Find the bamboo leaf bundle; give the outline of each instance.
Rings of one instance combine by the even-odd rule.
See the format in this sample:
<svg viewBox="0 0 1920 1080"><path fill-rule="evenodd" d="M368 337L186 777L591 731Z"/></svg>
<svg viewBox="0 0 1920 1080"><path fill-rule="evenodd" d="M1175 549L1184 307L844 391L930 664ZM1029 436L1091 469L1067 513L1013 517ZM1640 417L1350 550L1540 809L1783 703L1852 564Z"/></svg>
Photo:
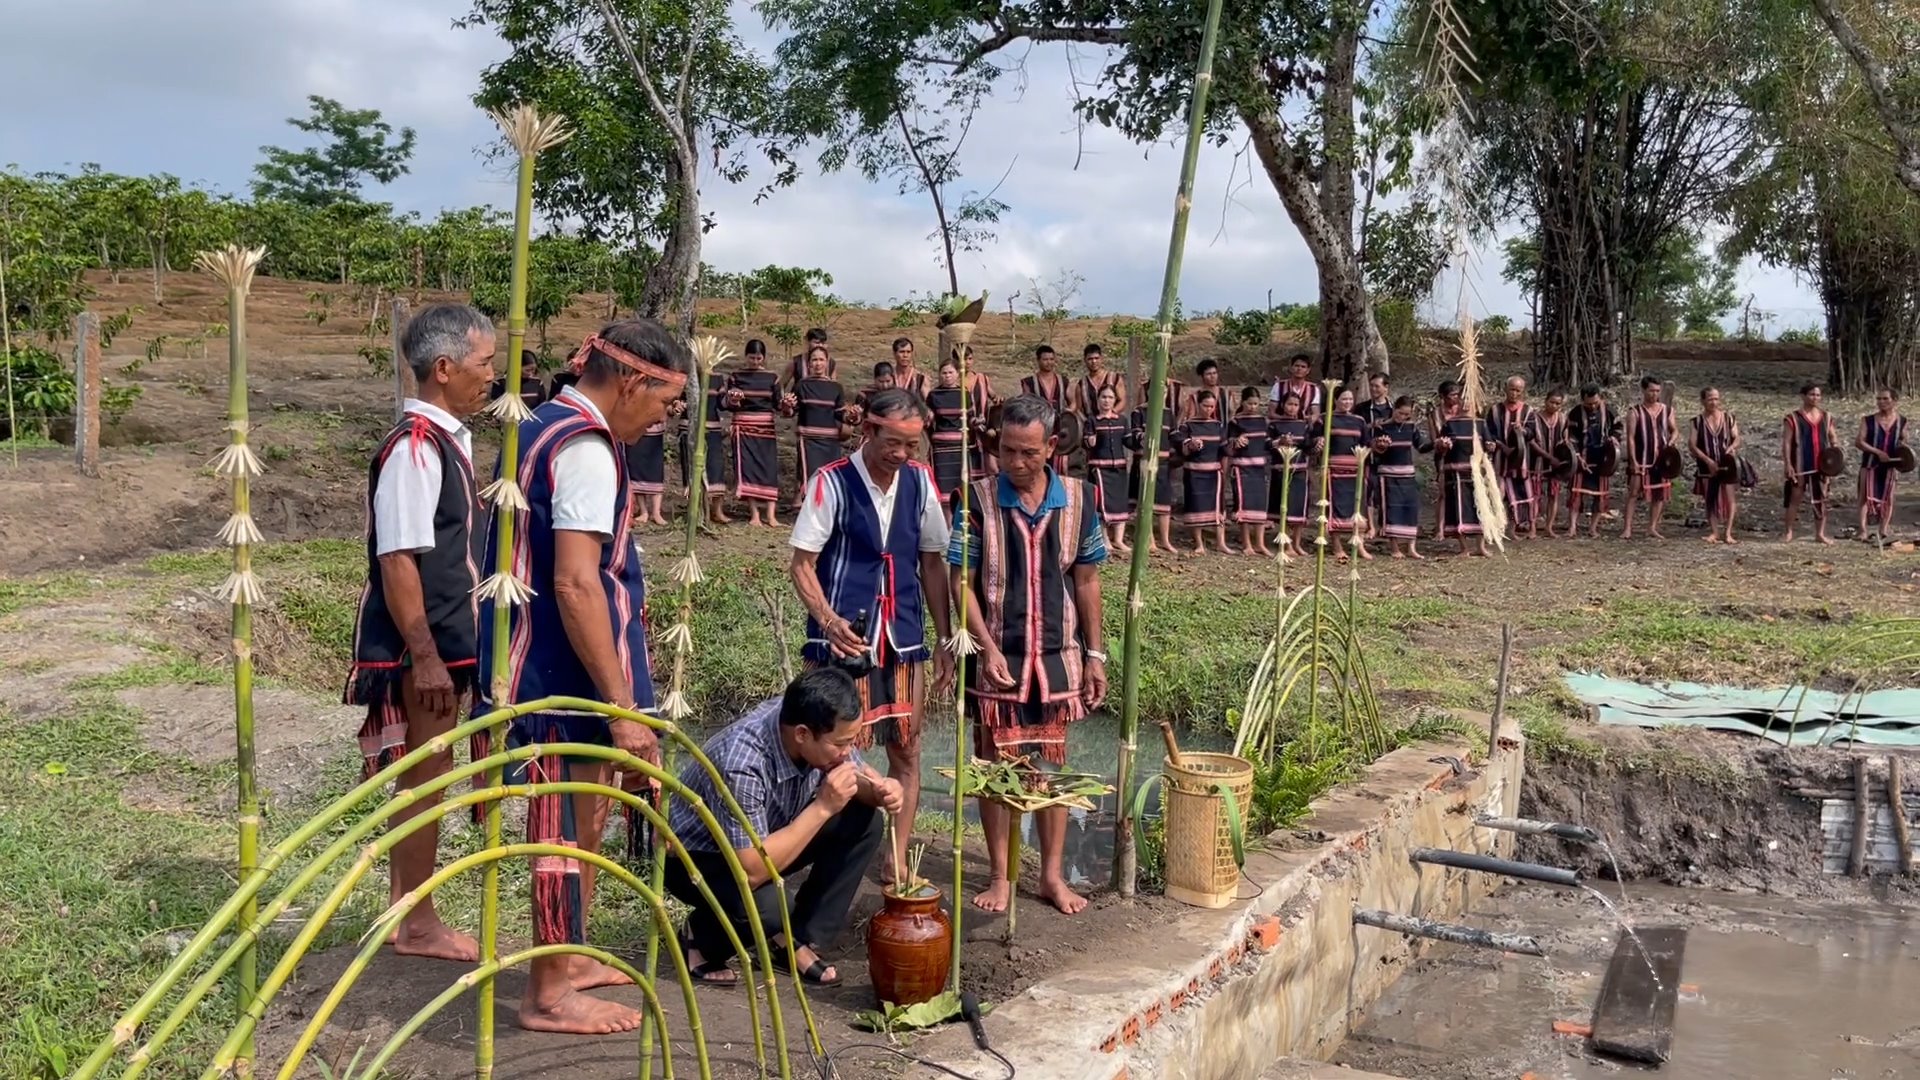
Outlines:
<svg viewBox="0 0 1920 1080"><path fill-rule="evenodd" d="M1508 525L1505 503L1500 493L1500 482L1491 458L1480 436L1479 420L1484 412L1486 393L1483 369L1477 343L1477 333L1474 322L1463 306L1461 313L1460 343L1461 357L1459 365L1465 409L1468 417L1475 420L1470 472L1476 511L1485 537L1489 538L1497 549L1504 550Z"/></svg>

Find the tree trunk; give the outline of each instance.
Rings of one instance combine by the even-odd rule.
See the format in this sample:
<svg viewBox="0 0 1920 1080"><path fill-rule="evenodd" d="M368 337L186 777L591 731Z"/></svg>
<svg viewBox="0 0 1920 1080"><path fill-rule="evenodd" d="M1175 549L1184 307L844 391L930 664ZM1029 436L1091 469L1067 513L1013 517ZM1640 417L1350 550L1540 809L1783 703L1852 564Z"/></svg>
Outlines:
<svg viewBox="0 0 1920 1080"><path fill-rule="evenodd" d="M1321 101L1322 156L1319 168L1318 205L1327 226L1328 240L1338 245L1341 265L1363 272L1358 256L1353 219L1355 200L1355 132L1353 104L1358 48L1357 26L1338 25L1329 52ZM1370 309L1365 305L1364 280L1356 291L1352 272L1330 274L1320 273L1321 373L1324 379L1338 369L1341 382L1351 383L1367 337Z"/></svg>
<svg viewBox="0 0 1920 1080"><path fill-rule="evenodd" d="M697 322L697 284L703 227L697 183L698 163L692 155L677 154L669 163L667 187L676 206L673 222L659 259L649 268L643 288L638 315L663 320L668 310L677 308L682 331L690 341Z"/></svg>
<svg viewBox="0 0 1920 1080"><path fill-rule="evenodd" d="M1906 252L1907 273L1890 270L1888 256L1896 253L1852 248L1829 214L1820 214L1817 224L1819 290L1826 313L1829 362L1828 389L1846 397L1869 396L1883 385L1904 396L1916 386L1916 366L1920 366L1920 283L1920 252Z"/></svg>
<svg viewBox="0 0 1920 1080"><path fill-rule="evenodd" d="M913 136L901 109L896 104L895 115L903 142L914 162L923 184L933 204L945 256L945 264L949 278L949 296L959 296L959 290L952 228L946 215L941 187Z"/></svg>
<svg viewBox="0 0 1920 1080"><path fill-rule="evenodd" d="M150 237L150 246L153 284L153 300L156 305L163 303L163 288L162 283L164 259L164 241L158 238Z"/></svg>
<svg viewBox="0 0 1920 1080"><path fill-rule="evenodd" d="M1323 321L1331 310L1338 309L1344 345L1327 344L1327 348L1346 348L1346 358L1363 357L1365 370L1390 373L1390 357L1375 321L1372 307L1350 237L1351 175L1348 179L1348 232L1328 220L1310 174L1310 167L1287 142L1283 124L1270 102L1254 106L1242 105L1239 115L1249 129L1257 156L1314 259L1321 286ZM1257 69L1248 76L1258 79Z"/></svg>

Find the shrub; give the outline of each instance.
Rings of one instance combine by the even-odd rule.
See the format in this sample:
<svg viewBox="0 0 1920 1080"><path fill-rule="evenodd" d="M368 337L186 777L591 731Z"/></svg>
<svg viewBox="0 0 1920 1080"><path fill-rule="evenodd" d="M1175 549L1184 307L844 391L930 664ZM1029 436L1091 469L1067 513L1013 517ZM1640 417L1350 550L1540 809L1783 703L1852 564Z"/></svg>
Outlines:
<svg viewBox="0 0 1920 1080"><path fill-rule="evenodd" d="M1401 299L1389 299L1376 302L1374 312L1376 325L1390 353L1411 355L1417 351L1419 343L1418 326L1413 302Z"/></svg>
<svg viewBox="0 0 1920 1080"><path fill-rule="evenodd" d="M1476 327L1480 337L1496 340L1505 339L1512 332L1512 321L1508 316L1497 314L1480 320Z"/></svg>
<svg viewBox="0 0 1920 1080"><path fill-rule="evenodd" d="M1270 342L1274 325L1267 310L1254 308L1238 315L1229 308L1221 313L1219 323L1213 331L1213 339L1217 344L1230 345L1260 346Z"/></svg>
<svg viewBox="0 0 1920 1080"><path fill-rule="evenodd" d="M1779 343L1819 346L1825 345L1824 331L1812 325L1802 328L1791 328L1783 329L1778 335L1776 339Z"/></svg>

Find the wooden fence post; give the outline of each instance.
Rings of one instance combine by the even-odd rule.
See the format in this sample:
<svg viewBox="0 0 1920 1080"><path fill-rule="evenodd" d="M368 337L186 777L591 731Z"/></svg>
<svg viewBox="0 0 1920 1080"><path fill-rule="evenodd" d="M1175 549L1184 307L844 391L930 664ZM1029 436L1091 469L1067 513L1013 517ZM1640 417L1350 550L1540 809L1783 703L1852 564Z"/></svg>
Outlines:
<svg viewBox="0 0 1920 1080"><path fill-rule="evenodd" d="M396 297L391 302L390 315L391 355L395 376L395 397L393 405L393 420L398 424L404 413L404 401L413 394L413 381L410 368L405 359L402 347L404 329L409 317L410 308L406 298Z"/></svg>
<svg viewBox="0 0 1920 1080"><path fill-rule="evenodd" d="M82 476L98 478L99 474L100 423L102 364L99 334L100 324L99 317L90 311L84 311L76 317L74 365L75 404L74 427L76 467Z"/></svg>
<svg viewBox="0 0 1920 1080"><path fill-rule="evenodd" d="M1145 404L1147 400L1140 388L1139 370L1142 357L1142 348L1139 335L1134 335L1127 338L1127 381L1125 401L1129 401L1137 406Z"/></svg>

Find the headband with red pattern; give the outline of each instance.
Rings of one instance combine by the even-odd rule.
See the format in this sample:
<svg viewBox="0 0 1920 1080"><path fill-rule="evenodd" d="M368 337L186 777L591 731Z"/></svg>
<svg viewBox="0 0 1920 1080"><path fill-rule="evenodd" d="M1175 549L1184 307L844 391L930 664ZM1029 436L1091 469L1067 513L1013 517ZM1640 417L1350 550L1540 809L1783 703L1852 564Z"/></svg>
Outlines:
<svg viewBox="0 0 1920 1080"><path fill-rule="evenodd" d="M570 366L576 374L581 373L591 353L596 351L637 373L677 388L683 387L688 379L686 374L665 368L643 359L635 354L606 340L598 334L590 334L582 343Z"/></svg>

